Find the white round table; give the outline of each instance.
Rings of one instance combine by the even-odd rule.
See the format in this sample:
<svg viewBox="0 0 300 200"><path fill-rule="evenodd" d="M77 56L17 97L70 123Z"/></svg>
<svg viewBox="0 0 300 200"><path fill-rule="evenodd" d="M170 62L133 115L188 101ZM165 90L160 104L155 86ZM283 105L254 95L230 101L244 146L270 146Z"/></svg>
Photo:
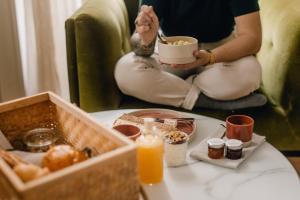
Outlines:
<svg viewBox="0 0 300 200"><path fill-rule="evenodd" d="M196 161L191 164L175 168L164 167L164 179L162 183L150 186L146 185L143 186L150 200L221 200L225 199L232 200L253 200L257 199L268 200L300 200L300 189L299 178L293 167L285 157L269 143L266 142L261 146L245 161L235 170L221 167L210 164L204 162ZM202 120L196 121L197 125L197 132L193 140L189 145L190 150L202 140L214 132L222 121L216 119L194 114L187 113L185 114L195 118L201 118ZM110 127L112 127L113 121L123 114L131 112L136 110L114 110L94 113L90 113L92 117Z"/></svg>

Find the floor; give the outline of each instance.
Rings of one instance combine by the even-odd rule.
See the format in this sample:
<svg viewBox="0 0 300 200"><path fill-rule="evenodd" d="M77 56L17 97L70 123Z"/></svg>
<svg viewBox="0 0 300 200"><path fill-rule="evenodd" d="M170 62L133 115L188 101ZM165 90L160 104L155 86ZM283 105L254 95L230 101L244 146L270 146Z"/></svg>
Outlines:
<svg viewBox="0 0 300 200"><path fill-rule="evenodd" d="M287 157L288 161L289 160L296 170L300 178L300 157Z"/></svg>

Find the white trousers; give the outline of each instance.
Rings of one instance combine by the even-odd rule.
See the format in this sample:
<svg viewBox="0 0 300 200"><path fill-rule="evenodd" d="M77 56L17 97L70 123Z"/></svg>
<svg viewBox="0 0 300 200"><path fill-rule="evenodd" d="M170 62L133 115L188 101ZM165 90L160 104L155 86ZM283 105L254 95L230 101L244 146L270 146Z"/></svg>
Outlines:
<svg viewBox="0 0 300 200"><path fill-rule="evenodd" d="M167 65L158 63L158 56L155 52L151 57L139 57L132 52L123 56L117 63L115 70L115 79L121 91L125 94L153 103L182 107L191 111L201 91L207 96L219 100L232 100L240 98L249 94L259 88L261 80L261 67L257 60L254 56L248 56L232 62L220 63L215 63L204 68L200 67L196 69L190 70L174 69ZM232 35L230 37L215 43L203 43L199 45L199 49L212 49L232 39Z"/></svg>

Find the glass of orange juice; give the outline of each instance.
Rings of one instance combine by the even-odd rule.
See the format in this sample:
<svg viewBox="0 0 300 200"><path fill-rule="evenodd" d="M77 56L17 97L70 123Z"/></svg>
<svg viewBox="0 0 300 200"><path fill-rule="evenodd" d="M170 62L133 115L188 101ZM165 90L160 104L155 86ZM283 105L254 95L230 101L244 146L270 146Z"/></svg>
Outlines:
<svg viewBox="0 0 300 200"><path fill-rule="evenodd" d="M159 136L151 134L146 134L148 135L143 135L139 137L136 141L138 147L137 150L137 154L138 168L140 181L145 184L153 184L161 182L163 178L163 142L161 138Z"/></svg>

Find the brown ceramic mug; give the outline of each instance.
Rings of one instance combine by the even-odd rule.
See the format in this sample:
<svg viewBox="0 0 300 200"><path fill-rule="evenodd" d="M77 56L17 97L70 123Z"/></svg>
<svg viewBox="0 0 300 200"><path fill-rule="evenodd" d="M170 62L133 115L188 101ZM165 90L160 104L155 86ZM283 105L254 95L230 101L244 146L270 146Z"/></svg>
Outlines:
<svg viewBox="0 0 300 200"><path fill-rule="evenodd" d="M129 138L133 140L137 140L135 139L141 135L141 133L140 128L136 126L128 124L123 124L121 125L117 125L113 127L116 130Z"/></svg>
<svg viewBox="0 0 300 200"><path fill-rule="evenodd" d="M226 137L229 139L236 139L240 140L245 143L251 142L253 133L254 121L252 118L246 115L232 115L226 118Z"/></svg>

